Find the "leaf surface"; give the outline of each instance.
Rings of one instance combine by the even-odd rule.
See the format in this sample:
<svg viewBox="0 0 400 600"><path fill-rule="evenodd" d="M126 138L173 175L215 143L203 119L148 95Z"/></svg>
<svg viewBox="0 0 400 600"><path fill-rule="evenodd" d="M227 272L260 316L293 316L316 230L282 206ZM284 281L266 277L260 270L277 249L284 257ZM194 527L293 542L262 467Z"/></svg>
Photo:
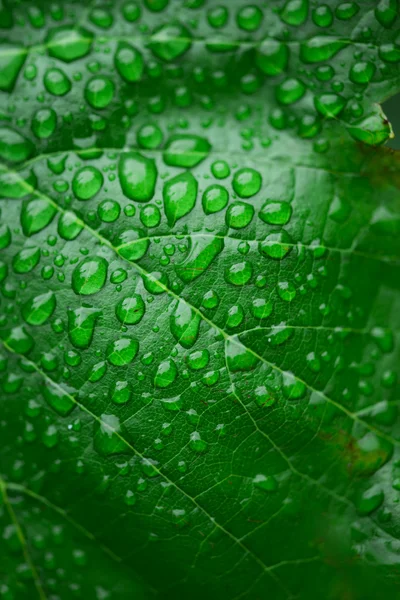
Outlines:
<svg viewBox="0 0 400 600"><path fill-rule="evenodd" d="M198 0L35 3L0 2L1 27L0 224L1 452L1 595L6 599L133 598L303 599L371 599L398 596L400 449L398 408L400 227L399 156L381 146L393 133L378 103L400 90L400 45L397 1L316 4L307 0L220 4Z"/></svg>

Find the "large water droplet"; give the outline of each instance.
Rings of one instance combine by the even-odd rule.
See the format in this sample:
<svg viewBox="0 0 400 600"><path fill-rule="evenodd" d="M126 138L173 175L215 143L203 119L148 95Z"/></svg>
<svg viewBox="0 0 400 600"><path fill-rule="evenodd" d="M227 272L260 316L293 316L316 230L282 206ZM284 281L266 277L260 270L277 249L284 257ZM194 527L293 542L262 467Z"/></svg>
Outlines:
<svg viewBox="0 0 400 600"><path fill-rule="evenodd" d="M107 359L110 363L116 366L123 366L128 364L133 361L137 354L139 347L139 343L134 338L125 337L117 340L109 344L106 351Z"/></svg>
<svg viewBox="0 0 400 600"><path fill-rule="evenodd" d="M124 258L130 261L134 261L138 260L144 256L146 252L150 242L148 238L144 236L143 232L140 230L129 229L119 234L115 240L114 244L119 254Z"/></svg>
<svg viewBox="0 0 400 600"><path fill-rule="evenodd" d="M349 41L340 39L332 36L317 36L301 43L300 54L301 60L306 63L315 63L329 60L343 48L349 44Z"/></svg>
<svg viewBox="0 0 400 600"><path fill-rule="evenodd" d="M43 387L43 395L47 403L60 415L64 417L71 413L74 408L75 408L76 404L73 399L72 393L68 392L68 393L57 387L49 383Z"/></svg>
<svg viewBox="0 0 400 600"><path fill-rule="evenodd" d="M287 45L279 41L266 38L268 39L263 40L257 48L256 61L257 66L267 75L274 76L281 74L286 68L289 58L289 49Z"/></svg>
<svg viewBox="0 0 400 600"><path fill-rule="evenodd" d="M15 255L12 262L14 271L20 274L29 272L35 268L39 262L40 258L40 248L36 247L26 247L19 252ZM4 244L0 244L1 247L5 247Z"/></svg>
<svg viewBox="0 0 400 600"><path fill-rule="evenodd" d="M252 196L256 194L260 191L262 182L261 176L259 172L253 169L249 168L244 168L237 171L234 175L232 184L235 192L242 198L247 198Z"/></svg>
<svg viewBox="0 0 400 600"><path fill-rule="evenodd" d="M168 62L174 60L185 53L191 47L191 34L186 28L178 24L165 24L158 28L154 33L151 38L150 48L155 55L163 60Z"/></svg>
<svg viewBox="0 0 400 600"><path fill-rule="evenodd" d="M197 237L191 240L190 250L185 260L175 267L176 273L184 283L189 283L199 277L202 273L206 271L212 262L222 250L224 246L223 240L221 238Z"/></svg>
<svg viewBox="0 0 400 600"><path fill-rule="evenodd" d="M126 42L120 42L115 55L115 65L118 72L124 80L130 83L136 82L140 80L142 76L144 67L144 63L142 55L136 48Z"/></svg>
<svg viewBox="0 0 400 600"><path fill-rule="evenodd" d="M142 297L138 294L131 295L133 296L126 297L119 301L116 307L116 315L119 320L124 324L130 325L140 322L144 315L145 311L145 305Z"/></svg>
<svg viewBox="0 0 400 600"><path fill-rule="evenodd" d="M56 307L56 299L53 292L49 291L34 297L25 303L22 308L22 315L25 321L31 325L38 326L46 322L53 313Z"/></svg>
<svg viewBox="0 0 400 600"><path fill-rule="evenodd" d="M15 84L21 69L28 53L28 50L21 45L4 42L2 44L2 51L0 55L0 90L6 92L11 92ZM2 15L0 12L0 19L2 19Z"/></svg>
<svg viewBox="0 0 400 600"><path fill-rule="evenodd" d="M6 342L10 347L13 351L19 354L26 354L32 349L34 345L34 341L31 335L22 326L18 326L13 328L5 339Z"/></svg>
<svg viewBox="0 0 400 600"><path fill-rule="evenodd" d="M195 205L198 186L197 181L190 172L185 172L167 181L164 185L163 191L164 205L164 209L170 226L175 225L176 221L190 212Z"/></svg>
<svg viewBox="0 0 400 600"><path fill-rule="evenodd" d="M88 306L83 306L76 309L68 309L68 333L71 343L76 347L82 349L88 348L92 340L94 333L96 321L101 314L101 310Z"/></svg>
<svg viewBox="0 0 400 600"><path fill-rule="evenodd" d="M170 318L170 322L171 332L176 340L185 348L189 348L193 346L198 337L201 320L199 316L187 303L180 299L173 313Z"/></svg>
<svg viewBox="0 0 400 600"><path fill-rule="evenodd" d="M76 215L70 211L65 211L60 217L58 223L58 232L60 236L64 239L69 241L75 239L83 229L83 225L78 221Z"/></svg>
<svg viewBox="0 0 400 600"><path fill-rule="evenodd" d="M231 372L244 371L249 371L255 368L259 361L259 360L251 351L241 344L239 340L235 336L235 338L227 340L226 345L226 354L228 367Z"/></svg>
<svg viewBox="0 0 400 600"><path fill-rule="evenodd" d="M115 88L114 83L110 79L103 76L96 76L89 80L85 88L85 97L90 106L96 109L105 109L111 102L113 100Z"/></svg>
<svg viewBox="0 0 400 600"><path fill-rule="evenodd" d="M128 198L141 202L147 202L153 198L157 177L157 171L154 160L147 158L136 152L123 153L120 159L118 168L120 184L123 192Z"/></svg>
<svg viewBox="0 0 400 600"><path fill-rule="evenodd" d="M204 138L194 135L174 135L169 138L163 156L165 163L171 166L186 168L191 168L197 165L206 158L211 148L209 142Z"/></svg>
<svg viewBox="0 0 400 600"><path fill-rule="evenodd" d="M40 199L34 199L29 202L23 204L21 215L21 224L25 235L30 236L40 231L50 224L57 212L56 208L46 199L38 198Z"/></svg>
<svg viewBox="0 0 400 600"><path fill-rule="evenodd" d="M73 191L77 199L84 201L91 199L99 192L103 184L103 176L99 170L94 167L88 166L82 168L75 173L72 184Z"/></svg>
<svg viewBox="0 0 400 600"><path fill-rule="evenodd" d="M64 26L51 31L48 37L46 45L49 55L68 63L74 61L87 55L90 51L93 39L93 35L88 30L81 28L72 28L68 26Z"/></svg>
<svg viewBox="0 0 400 600"><path fill-rule="evenodd" d="M71 82L64 72L60 69L56 68L46 70L44 77L44 85L47 91L51 94L57 96L62 96L68 93L71 89Z"/></svg>
<svg viewBox="0 0 400 600"><path fill-rule="evenodd" d="M118 417L114 415L106 414L102 414L100 418L100 422L96 422L94 428L94 447L101 455L106 456L129 452L129 447L122 437L124 433Z"/></svg>
<svg viewBox="0 0 400 600"><path fill-rule="evenodd" d="M0 128L0 158L6 161L13 162L21 162L27 160L32 153L34 148L33 144L19 133L8 127L6 126Z"/></svg>
<svg viewBox="0 0 400 600"><path fill-rule="evenodd" d="M167 359L160 364L154 379L154 385L159 388L165 388L170 386L174 382L176 378L178 373L177 368L175 362L171 359Z"/></svg>
<svg viewBox="0 0 400 600"><path fill-rule="evenodd" d="M271 258L278 259L278 260L284 258L290 251L292 247L292 241L288 233L284 230L279 232L275 232L268 234L263 242L260 242L259 247L261 253Z"/></svg>
<svg viewBox="0 0 400 600"><path fill-rule="evenodd" d="M97 293L102 289L105 283L107 276L108 263L103 257L88 257L75 267L72 276L72 286L75 293L81 295L89 295Z"/></svg>
<svg viewBox="0 0 400 600"><path fill-rule="evenodd" d="M251 278L253 271L251 263L247 261L242 261L242 262L234 264L227 268L226 267L225 276L227 282L237 286L241 286L246 284Z"/></svg>
<svg viewBox="0 0 400 600"><path fill-rule="evenodd" d="M215 184L208 187L204 192L202 198L202 203L203 209L206 214L212 214L220 211L225 208L228 202L229 198L228 192L225 188L217 184Z"/></svg>

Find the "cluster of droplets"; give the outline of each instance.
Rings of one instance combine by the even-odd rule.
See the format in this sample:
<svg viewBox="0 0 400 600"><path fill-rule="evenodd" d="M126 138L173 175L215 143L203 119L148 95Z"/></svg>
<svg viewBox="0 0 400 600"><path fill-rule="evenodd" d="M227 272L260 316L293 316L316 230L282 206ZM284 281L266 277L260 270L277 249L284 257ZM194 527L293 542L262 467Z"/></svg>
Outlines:
<svg viewBox="0 0 400 600"><path fill-rule="evenodd" d="M231 79L237 81L244 96L251 97L265 84L273 89L273 103L268 118L270 126L279 131L296 128L300 138L317 138L313 149L321 153L326 150L327 140L319 135L326 121L341 118L348 124L347 130L356 139L374 145L388 139L390 128L381 112L373 105L375 91L395 70L400 60L399 38L391 34L397 15L397 0L379 2L375 9L365 15L361 6L354 2L338 3L334 9L325 4L311 9L308 0L288 1L282 8L263 10L255 4L233 9L222 4L205 12L207 26L203 23L205 41L196 38L199 25L196 19L187 26L174 20L152 28L139 23L145 14L162 15L170 9L168 3L158 9L149 4L142 10L139 5L124 4L120 13L99 6L88 14L88 22L78 27L57 24L60 19L57 11L52 17L56 23L44 40L43 50L47 53L50 65L42 74L21 44L11 44L0 58L2 74L0 89L12 93L14 88L19 89L20 72L24 75L25 85L31 84L36 91L37 78L42 76L43 91L39 95L40 102L30 121L30 135L39 140L48 140L63 128L61 113L65 122L75 118L72 111L58 111L56 102L61 102L60 106L77 92L93 133L107 136L108 124L112 110L122 110L122 130L131 128L132 119L141 111L141 104L132 99L132 92L143 82L160 80L160 88L169 92L176 107L185 109L197 103L208 111L215 107L215 94L209 94L210 84L217 94L228 87ZM248 60L241 73L218 69L211 73L197 65L190 75L193 85L186 84L188 75L181 61L191 49L198 46L200 40L211 54L235 53L244 43L255 47L254 61ZM117 42L100 37L101 44L110 43L106 53L112 53L112 60L104 70L104 57L96 61L98 35L118 27L121 17L124 23L133 24L146 39L145 43L130 41L129 36ZM156 148L162 141L162 133L156 125L142 126L137 133L139 145ZM162 93L150 97L145 95L142 99L148 110L156 116L165 111L170 100ZM371 54L375 30L389 32L391 41L382 44ZM236 109L236 119L247 119L252 110L252 102ZM279 33L278 38L263 35L270 22ZM338 36L336 29L348 23L353 27L347 35ZM364 16L367 26L357 29L356 20ZM309 36L298 35L305 27L310 28ZM44 17L35 24L39 29L44 27ZM88 74L75 70L83 63ZM355 40L350 42L352 29L358 31ZM252 147L253 141L246 139L242 146ZM253 34L255 39L241 38L246 34ZM266 145L271 144L271 135L264 140Z"/></svg>

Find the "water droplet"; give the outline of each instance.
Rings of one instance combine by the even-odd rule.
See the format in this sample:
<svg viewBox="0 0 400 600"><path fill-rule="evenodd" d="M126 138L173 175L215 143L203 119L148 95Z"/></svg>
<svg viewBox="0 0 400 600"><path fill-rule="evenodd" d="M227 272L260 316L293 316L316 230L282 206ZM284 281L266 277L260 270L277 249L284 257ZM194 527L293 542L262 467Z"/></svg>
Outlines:
<svg viewBox="0 0 400 600"><path fill-rule="evenodd" d="M204 138L194 135L174 135L169 138L163 154L163 159L167 165L185 168L191 168L197 165L206 158L211 148L209 142Z"/></svg>
<svg viewBox="0 0 400 600"><path fill-rule="evenodd" d="M226 347L226 354L228 367L231 372L244 371L249 371L255 368L259 361L259 359L248 349L240 343L236 337L232 339L227 340Z"/></svg>
<svg viewBox="0 0 400 600"><path fill-rule="evenodd" d="M203 194L202 201L203 210L207 215L215 213L220 211L225 208L227 204L229 199L229 195L227 190L223 187L217 184L207 187Z"/></svg>
<svg viewBox="0 0 400 600"><path fill-rule="evenodd" d="M191 282L200 276L210 265L222 250L224 246L222 238L196 237L196 239L190 241L190 250L187 256L183 262L175 267L177 275L185 283Z"/></svg>
<svg viewBox="0 0 400 600"><path fill-rule="evenodd" d="M88 380L93 383L98 381L101 380L107 371L107 363L103 361L101 361L92 366L92 367L89 373L88 374Z"/></svg>
<svg viewBox="0 0 400 600"><path fill-rule="evenodd" d="M163 135L161 129L157 125L153 124L147 124L142 126L139 130L137 134L137 141L139 146L146 149L154 149L158 148L161 144L163 139Z"/></svg>
<svg viewBox="0 0 400 600"><path fill-rule="evenodd" d="M189 354L187 358L187 363L189 368L193 370L200 370L204 368L208 365L209 361L209 351L205 349L200 351L195 351Z"/></svg>
<svg viewBox="0 0 400 600"><path fill-rule="evenodd" d="M101 313L99 309L87 306L83 306L76 309L68 309L68 334L71 342L76 348L85 349L90 346L94 333L96 322Z"/></svg>
<svg viewBox="0 0 400 600"><path fill-rule="evenodd" d="M253 169L249 168L243 168L235 172L233 179L232 185L235 192L242 198L246 198L251 197L258 193L261 188L262 180L261 176L259 172Z"/></svg>
<svg viewBox="0 0 400 600"><path fill-rule="evenodd" d="M236 229L240 229L245 227L250 224L254 214L254 208L250 204L242 202L236 202L231 204L227 211L226 216L226 222L228 226Z"/></svg>
<svg viewBox="0 0 400 600"><path fill-rule="evenodd" d="M75 173L72 184L73 192L78 200L86 201L94 197L100 190L103 184L103 176L97 168L89 166L82 168Z"/></svg>
<svg viewBox="0 0 400 600"><path fill-rule="evenodd" d="M115 66L120 76L126 81L130 83L136 82L140 80L142 76L144 67L143 55L134 47L126 42L120 42L115 55Z"/></svg>
<svg viewBox="0 0 400 600"><path fill-rule="evenodd" d="M378 4L375 9L375 14L376 18L381 25L386 28L390 28L395 21L398 14L398 0L381 0Z"/></svg>
<svg viewBox="0 0 400 600"><path fill-rule="evenodd" d="M58 222L58 232L60 236L64 239L69 241L75 239L83 229L83 225L78 221L76 216L72 211L67 211L61 215Z"/></svg>
<svg viewBox="0 0 400 600"><path fill-rule="evenodd" d="M303 382L296 378L294 374L290 372L286 372L283 374L283 378L282 389L284 394L289 400L299 399L304 396L306 390L306 386Z"/></svg>
<svg viewBox="0 0 400 600"><path fill-rule="evenodd" d="M255 390L254 397L255 395L255 401L258 406L263 407L268 407L273 405L276 401L276 399L271 393L266 386L258 386Z"/></svg>
<svg viewBox="0 0 400 600"><path fill-rule="evenodd" d="M249 282L253 273L253 271L251 263L247 261L241 261L243 262L233 264L225 270L225 277L227 282L237 286L242 286Z"/></svg>
<svg viewBox="0 0 400 600"><path fill-rule="evenodd" d="M57 122L57 117L56 113L53 109L49 108L45 108L37 111L34 115L32 121L32 131L37 138L42 139L46 139L51 136L54 132L56 128Z"/></svg>
<svg viewBox="0 0 400 600"><path fill-rule="evenodd" d="M127 403L130 399L131 395L131 391L129 383L125 381L116 381L113 386L111 393L111 397L112 401L116 404L123 404Z"/></svg>
<svg viewBox="0 0 400 600"><path fill-rule="evenodd" d="M279 85L276 89L276 97L279 103L284 105L288 105L292 104L296 102L303 97L306 91L305 85L299 80L295 78L288 78Z"/></svg>
<svg viewBox="0 0 400 600"><path fill-rule="evenodd" d="M123 366L133 361L137 354L139 348L139 344L136 340L131 338L125 337L115 341L111 343L107 346L106 356L108 361L112 364L116 366Z"/></svg>
<svg viewBox="0 0 400 600"><path fill-rule="evenodd" d="M157 177L157 171L154 160L147 158L136 152L123 153L120 159L118 169L120 182L123 193L129 198L141 202L147 202L153 198Z"/></svg>
<svg viewBox="0 0 400 600"><path fill-rule="evenodd" d="M114 415L106 414L102 414L100 418L100 422L96 422L94 426L94 446L97 452L104 456L108 456L114 454L126 453L130 449L122 437L123 431L119 418Z"/></svg>
<svg viewBox="0 0 400 600"><path fill-rule="evenodd" d="M277 490L278 484L274 476L266 476L262 474L258 474L253 478L253 482L255 486L263 491L268 492L273 492Z"/></svg>
<svg viewBox="0 0 400 600"><path fill-rule="evenodd" d="M113 99L115 90L113 81L103 76L96 76L89 80L85 88L85 97L90 106L96 109L104 109L110 104Z"/></svg>
<svg viewBox="0 0 400 600"><path fill-rule="evenodd" d="M94 7L91 12L89 16L90 20L94 25L103 29L108 29L112 26L113 22L113 15L109 11L104 8L100 7Z"/></svg>
<svg viewBox="0 0 400 600"><path fill-rule="evenodd" d="M143 232L140 230L129 229L120 233L115 240L114 244L120 256L130 261L134 261L138 260L144 256L148 248L150 242L148 238L144 236Z"/></svg>
<svg viewBox="0 0 400 600"><path fill-rule="evenodd" d="M142 298L139 294L134 294L119 301L116 307L116 315L119 320L124 324L129 325L135 324L140 322L143 317L145 313L145 306L144 302Z"/></svg>
<svg viewBox="0 0 400 600"><path fill-rule="evenodd" d="M362 61L354 64L351 68L349 77L354 83L365 84L369 83L373 76L375 72L375 67L373 63L364 61Z"/></svg>
<svg viewBox="0 0 400 600"><path fill-rule="evenodd" d="M2 47L2 52L0 58L0 90L6 92L11 92L13 89L21 69L26 59L28 52L28 50L21 45L8 43L3 40ZM0 19L3 19L3 13L0 13Z"/></svg>
<svg viewBox="0 0 400 600"><path fill-rule="evenodd" d="M124 503L128 506L134 506L136 503L136 497L135 493L131 490L128 490L125 495L124 498Z"/></svg>
<svg viewBox="0 0 400 600"><path fill-rule="evenodd" d="M154 379L154 385L159 388L165 388L170 386L175 381L178 374L177 368L175 362L171 359L167 359L160 364Z"/></svg>
<svg viewBox="0 0 400 600"><path fill-rule="evenodd" d="M287 223L290 219L292 211L290 204L285 202L275 201L269 201L263 205L259 213L259 217L265 222L269 224L276 225L283 225Z"/></svg>
<svg viewBox="0 0 400 600"><path fill-rule="evenodd" d="M140 217L141 221L145 227L152 228L158 226L161 220L161 214L159 209L155 206L150 204L142 208L140 213Z"/></svg>
<svg viewBox="0 0 400 600"><path fill-rule="evenodd" d="M282 21L289 25L294 26L298 26L302 24L306 21L308 14L308 0L287 0L281 13L281 17Z"/></svg>
<svg viewBox="0 0 400 600"><path fill-rule="evenodd" d="M35 268L39 262L40 258L40 248L36 247L26 247L15 255L12 262L14 271L20 274L29 272ZM5 247L3 242L0 246ZM3 237L1 235L1 241L3 241Z"/></svg>
<svg viewBox="0 0 400 600"><path fill-rule="evenodd" d="M34 297L25 303L22 308L22 315L24 319L28 324L36 326L44 324L50 317L53 313L56 307L56 299L53 292L49 291Z"/></svg>
<svg viewBox="0 0 400 600"><path fill-rule="evenodd" d="M68 26L63 26L52 31L48 36L46 45L49 55L65 62L69 63L86 56L90 51L93 39L93 35L88 30L81 28L71 28Z"/></svg>
<svg viewBox="0 0 400 600"><path fill-rule="evenodd" d="M10 347L13 351L19 354L26 354L32 349L34 345L34 341L31 335L26 331L24 327L19 326L12 328L8 336L5 340Z"/></svg>
<svg viewBox="0 0 400 600"><path fill-rule="evenodd" d="M32 170L27 170L25 171L19 171L18 173L10 172L4 172L0 173L0 198L23 198L32 193L36 187L37 181L35 174ZM23 207L22 212L25 211Z"/></svg>
<svg viewBox="0 0 400 600"><path fill-rule="evenodd" d="M108 265L107 261L101 257L88 257L81 262L74 270L72 276L72 286L75 293L81 295L89 295L97 293L102 289L106 281Z"/></svg>
<svg viewBox="0 0 400 600"><path fill-rule="evenodd" d="M256 61L257 66L267 75L272 76L280 75L286 68L289 58L289 49L287 45L279 41L266 38L257 46Z"/></svg>
<svg viewBox="0 0 400 600"><path fill-rule="evenodd" d="M201 322L200 317L187 303L182 300L179 300L175 309L170 318L170 324L171 332L177 342L185 348L191 348L197 340Z"/></svg>
<svg viewBox="0 0 400 600"><path fill-rule="evenodd" d="M8 127L6 126L0 128L0 158L6 161L18 163L27 160L31 155L34 148L33 144L19 133Z"/></svg>
<svg viewBox="0 0 400 600"><path fill-rule="evenodd" d="M151 38L150 47L153 53L159 58L165 61L170 62L183 55L191 46L191 34L186 28L178 24L166 24L159 27L154 33Z"/></svg>
<svg viewBox="0 0 400 600"><path fill-rule="evenodd" d="M165 292L168 285L168 278L167 274L157 271L153 271L155 272L150 273L143 277L144 286L149 293L156 295L161 294Z"/></svg>
<svg viewBox="0 0 400 600"><path fill-rule="evenodd" d="M245 6L238 11L237 16L237 23L240 28L246 31L253 31L257 30L260 26L263 18L263 13L260 8L254 5L248 5L250 6Z"/></svg>
<svg viewBox="0 0 400 600"><path fill-rule="evenodd" d="M53 385L49 383L43 387L43 395L46 401L58 414L62 416L66 416L72 412L76 405L74 401L71 393L68 393L60 388Z"/></svg>
<svg viewBox="0 0 400 600"><path fill-rule="evenodd" d="M295 298L296 294L296 290L293 284L289 282L279 282L277 286L278 293L282 300L289 302L290 302Z"/></svg>
<svg viewBox="0 0 400 600"><path fill-rule="evenodd" d="M260 242L259 247L261 253L271 258L278 259L282 259L290 252L291 248L291 243L292 241L288 233L284 230L268 234L263 242Z"/></svg>
<svg viewBox="0 0 400 600"><path fill-rule="evenodd" d="M115 200L107 199L102 201L99 205L97 210L99 217L103 222L110 223L116 221L120 215L121 209L120 205Z"/></svg>
<svg viewBox="0 0 400 600"><path fill-rule="evenodd" d="M196 180L190 172L185 172L167 181L164 185L163 191L164 205L164 209L170 226L175 225L176 221L190 212L193 208L196 201L198 184Z"/></svg>
<svg viewBox="0 0 400 600"><path fill-rule="evenodd" d="M273 308L273 303L263 298L259 298L257 299L253 299L252 302L251 311L254 317L258 319L264 319L268 317L271 313Z"/></svg>
<svg viewBox="0 0 400 600"><path fill-rule="evenodd" d="M311 64L329 60L335 56L338 52L350 43L346 40L338 39L337 37L329 36L317 36L303 42L302 42L300 50L300 55L303 62Z"/></svg>
<svg viewBox="0 0 400 600"><path fill-rule="evenodd" d="M234 305L229 309L226 321L226 326L231 329L238 327L243 322L245 314L242 305Z"/></svg>
<svg viewBox="0 0 400 600"><path fill-rule="evenodd" d="M191 433L190 438L190 444L189 442L190 447L194 452L198 453L202 453L206 452L208 448L208 444L204 440L203 441L199 432L196 431Z"/></svg>
<svg viewBox="0 0 400 600"><path fill-rule="evenodd" d="M333 15L331 10L329 6L325 5L322 5L317 7L313 10L312 17L315 24L320 27L329 27L332 23L333 19Z"/></svg>
<svg viewBox="0 0 400 600"><path fill-rule="evenodd" d="M51 94L57 96L62 96L68 93L71 89L71 82L64 72L60 69L56 68L46 70L44 77L44 85L47 91Z"/></svg>
<svg viewBox="0 0 400 600"><path fill-rule="evenodd" d="M57 211L56 209L48 200L39 198L41 199L35 199L23 204L21 215L21 224L25 235L29 236L42 230L52 221Z"/></svg>
<svg viewBox="0 0 400 600"><path fill-rule="evenodd" d="M323 94L314 98L314 103L317 110L321 115L327 118L333 118L339 115L343 109L347 101L341 96L337 94L327 94Z"/></svg>
<svg viewBox="0 0 400 600"><path fill-rule="evenodd" d="M357 499L356 503L356 507L359 514L363 515L367 515L371 513L379 507L382 503L384 499L384 494L379 484L375 484L366 490L361 493Z"/></svg>

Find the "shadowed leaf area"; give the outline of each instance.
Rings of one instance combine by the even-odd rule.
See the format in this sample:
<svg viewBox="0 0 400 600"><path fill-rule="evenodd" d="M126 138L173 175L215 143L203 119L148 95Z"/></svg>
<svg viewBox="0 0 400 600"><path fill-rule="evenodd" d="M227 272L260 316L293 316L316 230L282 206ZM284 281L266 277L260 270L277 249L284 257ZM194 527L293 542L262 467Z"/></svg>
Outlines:
<svg viewBox="0 0 400 600"><path fill-rule="evenodd" d="M5 600L205 600L373 600L400 597L400 437L398 368L400 356L400 155L384 146L394 134L379 104L400 91L400 22L398 0L348 2L304 0L114 0L74 1L2 0L0 4L0 434L0 597Z"/></svg>

